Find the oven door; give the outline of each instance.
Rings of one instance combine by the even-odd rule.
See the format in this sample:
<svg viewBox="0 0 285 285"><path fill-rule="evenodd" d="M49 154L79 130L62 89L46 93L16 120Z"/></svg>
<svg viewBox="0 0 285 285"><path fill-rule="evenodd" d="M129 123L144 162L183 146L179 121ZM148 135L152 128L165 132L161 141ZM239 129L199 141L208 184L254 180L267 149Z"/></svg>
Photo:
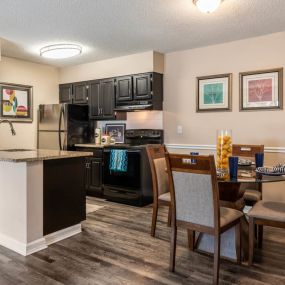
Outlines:
<svg viewBox="0 0 285 285"><path fill-rule="evenodd" d="M141 165L141 150L133 150L129 149L127 150L128 162L127 172L122 172L110 171L109 167L110 163L110 153L111 153L110 149L104 149L104 186L109 186L113 188L125 190L139 190L141 185L141 179L140 175Z"/></svg>

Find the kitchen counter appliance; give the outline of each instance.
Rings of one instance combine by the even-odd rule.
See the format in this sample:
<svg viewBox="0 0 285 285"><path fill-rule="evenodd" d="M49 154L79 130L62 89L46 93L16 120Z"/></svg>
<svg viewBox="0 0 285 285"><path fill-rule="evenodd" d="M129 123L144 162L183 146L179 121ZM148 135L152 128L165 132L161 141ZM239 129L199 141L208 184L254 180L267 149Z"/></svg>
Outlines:
<svg viewBox="0 0 285 285"><path fill-rule="evenodd" d="M146 151L146 144L163 144L163 130L143 129L125 130L125 144L115 145L104 147L104 174L103 178L104 188L104 196L109 200L133 205L142 206L151 203L153 198L152 189L152 183L150 167ZM111 149L123 149L127 150L128 168L127 172L122 172L110 171L110 161Z"/></svg>
<svg viewBox="0 0 285 285"><path fill-rule="evenodd" d="M39 105L38 128L38 148L43 149L68 150L75 150L74 144L88 143L90 140L90 129L88 113L88 106L68 104L51 104L47 105Z"/></svg>

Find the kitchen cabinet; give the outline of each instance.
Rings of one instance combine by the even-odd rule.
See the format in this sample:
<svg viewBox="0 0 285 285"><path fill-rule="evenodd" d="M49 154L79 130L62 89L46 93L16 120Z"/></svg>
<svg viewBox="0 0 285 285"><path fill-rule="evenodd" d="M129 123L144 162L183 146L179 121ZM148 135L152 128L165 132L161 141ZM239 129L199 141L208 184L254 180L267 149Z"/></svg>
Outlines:
<svg viewBox="0 0 285 285"><path fill-rule="evenodd" d="M98 197L102 197L103 195L103 148L77 147L76 146L76 150L80 151L93 152L93 156L89 157L86 157L85 162L85 187L87 195Z"/></svg>
<svg viewBox="0 0 285 285"><path fill-rule="evenodd" d="M62 103L72 103L72 91L73 85L71 84L63 84L59 85L59 102Z"/></svg>
<svg viewBox="0 0 285 285"><path fill-rule="evenodd" d="M79 82L73 84L73 103L76 104L87 104L88 102L88 98L89 84L86 82Z"/></svg>
<svg viewBox="0 0 285 285"><path fill-rule="evenodd" d="M133 89L134 99L137 100L147 100L152 98L152 90L151 86L152 82L152 75L151 73L147 73L145 74L141 74L135 75L133 76L133 80L134 84L133 85Z"/></svg>
<svg viewBox="0 0 285 285"><path fill-rule="evenodd" d="M98 196L102 196L102 169L103 165L102 158L93 158L93 157L87 159L86 172L86 188L87 194L92 195Z"/></svg>
<svg viewBox="0 0 285 285"><path fill-rule="evenodd" d="M132 76L124 76L116 78L116 101L119 102L131 101L133 98L133 80Z"/></svg>
<svg viewBox="0 0 285 285"><path fill-rule="evenodd" d="M88 100L88 92L89 86L87 82L80 82L76 83L68 84L63 84L59 85L59 101L60 103L81 104L87 104Z"/></svg>
<svg viewBox="0 0 285 285"><path fill-rule="evenodd" d="M115 110L118 111L148 110L163 110L163 75L158 73L152 72L147 73L137 74L128 76L118 77L116 80L116 103Z"/></svg>
<svg viewBox="0 0 285 285"><path fill-rule="evenodd" d="M115 117L114 106L115 108L115 79L111 78L111 79L100 80L91 82L89 90L89 113L90 119L104 120L109 119L114 119Z"/></svg>

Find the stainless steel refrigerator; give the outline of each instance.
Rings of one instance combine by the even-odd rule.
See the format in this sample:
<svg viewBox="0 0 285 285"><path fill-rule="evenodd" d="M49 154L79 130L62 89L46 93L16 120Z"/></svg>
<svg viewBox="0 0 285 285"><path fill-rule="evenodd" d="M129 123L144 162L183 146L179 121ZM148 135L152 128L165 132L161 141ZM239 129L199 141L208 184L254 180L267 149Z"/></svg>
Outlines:
<svg viewBox="0 0 285 285"><path fill-rule="evenodd" d="M82 143L88 143L90 140L90 129L88 111L88 106L81 105L63 104L52 104L48 105L39 105L38 124L38 149L43 149L73 150L75 144Z"/></svg>

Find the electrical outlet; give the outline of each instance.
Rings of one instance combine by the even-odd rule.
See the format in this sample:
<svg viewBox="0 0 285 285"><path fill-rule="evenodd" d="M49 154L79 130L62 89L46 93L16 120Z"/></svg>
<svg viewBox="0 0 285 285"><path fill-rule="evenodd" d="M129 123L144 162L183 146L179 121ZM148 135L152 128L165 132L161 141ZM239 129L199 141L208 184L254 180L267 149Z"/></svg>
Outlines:
<svg viewBox="0 0 285 285"><path fill-rule="evenodd" d="M181 125L178 125L177 128L177 134L181 134L179 135L183 134L183 129Z"/></svg>

